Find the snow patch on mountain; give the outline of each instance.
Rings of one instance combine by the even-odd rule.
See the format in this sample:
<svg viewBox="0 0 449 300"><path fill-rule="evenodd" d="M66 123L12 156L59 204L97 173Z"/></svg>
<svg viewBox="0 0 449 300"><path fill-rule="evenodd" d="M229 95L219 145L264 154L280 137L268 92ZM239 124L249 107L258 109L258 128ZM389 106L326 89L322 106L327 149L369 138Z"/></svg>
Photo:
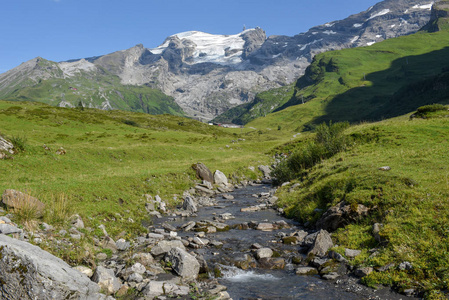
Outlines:
<svg viewBox="0 0 449 300"><path fill-rule="evenodd" d="M383 9L383 10L377 13L370 16L371 17L366 20L367 21L368 21L377 17L385 15L389 13L390 13L390 9Z"/></svg>
<svg viewBox="0 0 449 300"><path fill-rule="evenodd" d="M196 31L190 31L176 34L170 37L177 37L182 41L187 40L191 42L195 45L195 50L192 56L193 64L204 63L214 63L224 65L234 65L242 62L243 48L245 44L245 41L242 36L246 33L255 29L249 29L235 35L217 35ZM168 47L171 39L169 38L160 46L156 48L150 49L151 53L156 54L162 54Z"/></svg>

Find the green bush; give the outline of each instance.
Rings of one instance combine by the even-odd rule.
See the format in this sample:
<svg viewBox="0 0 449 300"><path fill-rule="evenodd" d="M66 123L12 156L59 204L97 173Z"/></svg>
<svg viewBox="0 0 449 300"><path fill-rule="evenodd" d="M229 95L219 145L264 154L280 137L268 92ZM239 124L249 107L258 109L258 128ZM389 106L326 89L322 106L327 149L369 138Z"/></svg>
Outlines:
<svg viewBox="0 0 449 300"><path fill-rule="evenodd" d="M417 109L417 113L420 114L424 114L430 112L434 112L438 111L447 110L447 108L445 105L441 104L430 104L432 105L428 105L422 106Z"/></svg>
<svg viewBox="0 0 449 300"><path fill-rule="evenodd" d="M314 140L307 143L301 148L292 153L287 159L283 161L274 169L273 173L277 183L285 182L301 176L303 172L319 163L324 159L328 158L346 149L348 144L348 138L343 133L344 130L349 127L349 122L342 122L328 125L324 123L320 125L316 128L316 136Z"/></svg>
<svg viewBox="0 0 449 300"><path fill-rule="evenodd" d="M27 138L23 136L14 136L10 138L10 141L13 145L16 152L23 152L26 150L27 144Z"/></svg>

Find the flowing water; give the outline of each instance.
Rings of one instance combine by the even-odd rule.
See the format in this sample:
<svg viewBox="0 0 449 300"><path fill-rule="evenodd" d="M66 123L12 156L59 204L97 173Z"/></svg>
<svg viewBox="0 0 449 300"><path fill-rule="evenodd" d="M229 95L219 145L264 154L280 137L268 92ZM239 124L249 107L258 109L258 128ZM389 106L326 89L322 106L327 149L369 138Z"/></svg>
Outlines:
<svg viewBox="0 0 449 300"><path fill-rule="evenodd" d="M218 194L216 205L209 207L203 207L199 209L197 216L185 218L162 218L158 223L167 222L176 227L191 221L211 220L218 215L225 213L230 213L236 218L224 221L230 225L241 224L247 222L268 222L283 221L289 224L290 228L270 231L232 229L224 232L208 233L205 238L223 243L223 247L219 249L212 247L205 247L194 250L204 257L210 267L219 266L222 275L218 279L219 283L227 287L227 291L234 300L241 299L402 299L407 297L389 293L372 297L372 291L370 296L362 296L337 286L335 283L323 280L318 276L300 276L295 274L296 265L291 264L291 256L301 256L298 245L285 245L279 242L282 234L289 234L302 229L298 224L277 214L275 210L271 209L254 212L241 212L240 209L258 204L258 199L253 195L269 192L270 186L266 185L257 185L238 189L230 194L234 195L234 200L227 200ZM279 251L286 260L286 267L282 270L268 270L255 267L244 270L234 267L232 261L237 258L251 253L251 246L255 243ZM193 237L194 232L177 232L181 237Z"/></svg>

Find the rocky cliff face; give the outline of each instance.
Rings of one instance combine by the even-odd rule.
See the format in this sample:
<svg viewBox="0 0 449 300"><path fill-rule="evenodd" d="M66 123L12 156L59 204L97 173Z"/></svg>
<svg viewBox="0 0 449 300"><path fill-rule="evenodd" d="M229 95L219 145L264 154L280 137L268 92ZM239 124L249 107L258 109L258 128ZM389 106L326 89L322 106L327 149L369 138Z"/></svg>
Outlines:
<svg viewBox="0 0 449 300"><path fill-rule="evenodd" d="M386 39L416 32L429 21L433 2L429 0L385 0L363 12L341 20L314 27L307 32L292 37L284 36L271 36L267 38L264 31L260 28L250 29L235 35L214 35L196 31L181 33L168 37L162 45L153 49L148 49L140 45L100 57L88 58L81 64L77 62L64 63L72 71L57 76L69 76L74 70L77 63L86 68L104 69L120 77L122 84L137 85L144 85L159 89L174 98L187 114L198 119L207 120L211 119L232 107L253 100L256 93L289 84L301 76L315 54L326 51L352 47L368 46ZM4 76L0 76L0 94L5 81Z"/></svg>

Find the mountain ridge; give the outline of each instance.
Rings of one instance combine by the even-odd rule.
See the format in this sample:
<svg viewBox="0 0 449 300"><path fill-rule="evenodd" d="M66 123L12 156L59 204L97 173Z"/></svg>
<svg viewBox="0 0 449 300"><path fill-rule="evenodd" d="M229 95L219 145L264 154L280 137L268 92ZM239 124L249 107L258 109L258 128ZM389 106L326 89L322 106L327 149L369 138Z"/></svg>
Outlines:
<svg viewBox="0 0 449 300"><path fill-rule="evenodd" d="M385 0L358 14L353 15L343 20L335 21L313 27L308 31L291 37L285 36L267 36L261 28L250 29L235 35L213 35L196 31L175 34L169 37L158 47L150 49L139 44L131 48L96 57L60 62L66 70L64 74L53 74L58 78L62 77L68 79L72 73L90 73L114 75L120 79L119 84L145 86L157 89L172 97L188 116L202 120L209 120L240 104L252 101L258 93L290 84L303 74L305 69L310 63L314 55L330 50L367 45L392 37L410 34L420 29L430 18L430 7L434 1L400 0ZM0 95L5 95L14 90L2 84L10 71L0 75ZM47 80L47 74L42 75L40 79ZM223 40L232 40L229 46ZM204 47L209 43L212 47Z"/></svg>

